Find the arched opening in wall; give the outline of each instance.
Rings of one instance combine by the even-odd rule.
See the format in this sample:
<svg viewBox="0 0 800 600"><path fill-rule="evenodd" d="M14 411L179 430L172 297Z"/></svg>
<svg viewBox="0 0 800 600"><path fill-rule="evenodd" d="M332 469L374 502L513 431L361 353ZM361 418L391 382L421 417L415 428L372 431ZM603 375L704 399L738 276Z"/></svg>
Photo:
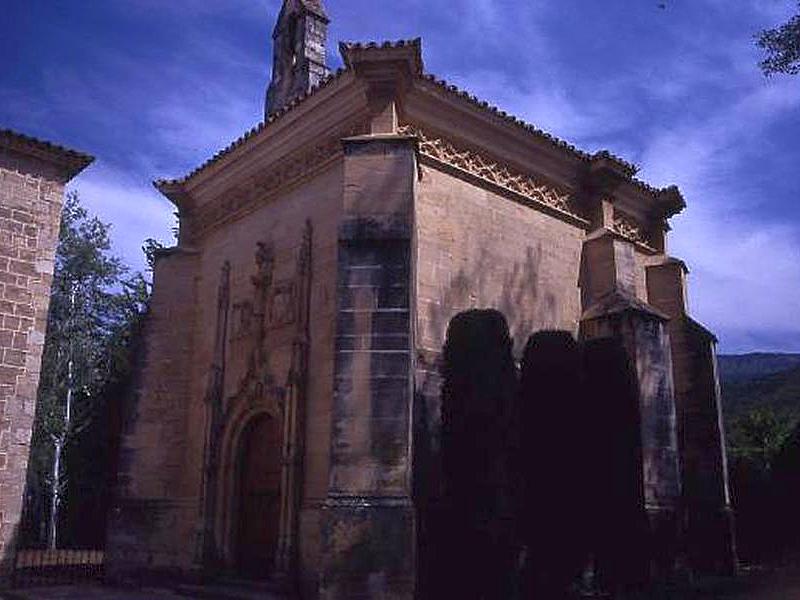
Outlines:
<svg viewBox="0 0 800 600"><path fill-rule="evenodd" d="M237 501L235 505L235 554L237 570L248 577L261 578L268 576L273 568L279 537L281 485L281 422L269 414L261 414L252 418L241 434L239 446Z"/></svg>

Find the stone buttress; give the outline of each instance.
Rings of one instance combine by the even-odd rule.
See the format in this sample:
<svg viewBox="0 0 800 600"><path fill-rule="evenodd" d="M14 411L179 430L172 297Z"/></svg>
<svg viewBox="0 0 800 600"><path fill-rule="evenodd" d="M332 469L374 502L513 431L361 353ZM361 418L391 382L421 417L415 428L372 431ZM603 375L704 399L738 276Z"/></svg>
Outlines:
<svg viewBox="0 0 800 600"><path fill-rule="evenodd" d="M677 429L682 466L682 475L687 521L687 545L692 566L702 572L729 574L736 570L736 558L733 520L729 490L722 410L716 353L716 337L687 314L686 266L681 260L665 258L647 268L648 302L671 317L667 325L671 347L677 416Z"/></svg>

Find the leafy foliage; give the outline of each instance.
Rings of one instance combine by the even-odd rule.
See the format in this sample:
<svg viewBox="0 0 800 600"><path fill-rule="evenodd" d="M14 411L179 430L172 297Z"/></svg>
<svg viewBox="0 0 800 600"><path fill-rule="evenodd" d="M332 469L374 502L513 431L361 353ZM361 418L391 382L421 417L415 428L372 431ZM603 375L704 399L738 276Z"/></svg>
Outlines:
<svg viewBox="0 0 800 600"><path fill-rule="evenodd" d="M767 407L752 410L733 421L732 427L729 433L729 441L731 452L733 458L748 462L759 471L769 475L772 471L776 460L780 457L793 434L795 429L799 422L797 418L782 418L772 409Z"/></svg>
<svg viewBox="0 0 800 600"><path fill-rule="evenodd" d="M765 57L759 65L766 76L778 74L788 74L792 75L800 73L800 2L798 2L798 14L793 17L786 23L778 27L762 31L757 37L757 45L767 53Z"/></svg>
<svg viewBox="0 0 800 600"><path fill-rule="evenodd" d="M800 71L800 0L798 6L798 14L791 18L785 23L776 27L764 30L755 36L757 46L765 52L765 57L759 64L764 75L768 77L778 74L797 75ZM666 1L655 4L659 9L666 9L669 5Z"/></svg>
<svg viewBox="0 0 800 600"><path fill-rule="evenodd" d="M800 483L800 369L796 365L796 355L751 355L743 357L721 357L722 385L728 447L730 480L737 519L737 534L740 557L749 561L773 560L787 551L796 550L800 536L800 522L795 504Z"/></svg>
<svg viewBox="0 0 800 600"><path fill-rule="evenodd" d="M28 543L42 543L46 538L50 545L56 545L59 528L63 521L60 510L74 482L79 479L91 487L102 483L92 471L98 460L98 454L80 452L90 434L97 436L97 425L105 419L108 399L104 393L114 383L131 372L131 336L146 309L150 291L148 282L141 273L130 274L119 258L112 256L108 225L89 215L74 193L67 196L62 215L48 318L48 326L43 356L29 471L25 531Z"/></svg>
<svg viewBox="0 0 800 600"><path fill-rule="evenodd" d="M780 417L791 417L793 413L800 411L800 364L787 360L797 355L785 355L782 368L776 358L769 360L765 358L758 360L758 364L740 367L735 371L725 368L726 357L721 357L721 380L724 403L724 413L730 428L737 418L758 409L768 407Z"/></svg>

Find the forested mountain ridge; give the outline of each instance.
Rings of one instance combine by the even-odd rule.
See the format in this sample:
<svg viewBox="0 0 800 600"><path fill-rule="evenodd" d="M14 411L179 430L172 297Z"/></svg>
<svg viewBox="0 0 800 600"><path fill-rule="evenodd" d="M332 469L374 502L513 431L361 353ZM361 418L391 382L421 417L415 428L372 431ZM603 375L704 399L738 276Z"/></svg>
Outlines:
<svg viewBox="0 0 800 600"><path fill-rule="evenodd" d="M758 378L788 371L800 367L800 354L768 353L751 353L738 355L719 355L720 378L727 383L741 380Z"/></svg>
<svg viewBox="0 0 800 600"><path fill-rule="evenodd" d="M743 355L720 355L719 359L724 417L729 420L756 408L771 409L777 414L800 413L800 354L777 354L760 353Z"/></svg>

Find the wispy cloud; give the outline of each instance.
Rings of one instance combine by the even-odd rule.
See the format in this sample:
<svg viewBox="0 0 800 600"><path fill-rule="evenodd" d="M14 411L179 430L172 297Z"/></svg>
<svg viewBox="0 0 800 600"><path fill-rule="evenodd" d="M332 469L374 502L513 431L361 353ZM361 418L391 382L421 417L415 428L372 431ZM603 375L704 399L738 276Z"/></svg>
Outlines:
<svg viewBox="0 0 800 600"><path fill-rule="evenodd" d="M114 252L135 270L144 270L145 262L141 249L144 240L149 238L157 239L167 246L174 245L173 228L176 223L174 215L175 208L146 181L130 174L111 168L101 162L83 173L69 185L69 189L77 192L83 204L94 214L104 222L111 224L112 228L111 232Z"/></svg>
<svg viewBox="0 0 800 600"><path fill-rule="evenodd" d="M672 250L692 266L691 295L694 314L720 333L723 350L800 349L800 231L800 187L795 166L800 163L800 79L763 80L756 67L760 52L752 45L755 32L783 21L795 7L789 0L707 0L668 3L668 10L659 10L655 3L559 1L477 0L378 2L371 0L325 0L331 18L330 63L337 65L337 39L387 39L423 36L427 69L540 127L588 150L608 148L643 167L642 175L657 185L680 184L690 206L674 223ZM150 186L151 178L183 175L260 120L268 74L270 33L280 0L109 0L85 10L82 5L65 12L41 5L34 32L14 32L14 51L22 58L0 73L0 122L92 152L100 160L73 184L94 211L113 224L115 245L131 264L142 265L139 247L146 236L170 241L173 207Z"/></svg>
<svg viewBox="0 0 800 600"><path fill-rule="evenodd" d="M643 175L658 184L678 183L688 198L689 206L685 214L676 219L672 243L674 253L685 258L693 268L691 295L696 313L722 335L723 347L733 349L797 349L800 331L800 222L786 222L776 215L763 186L750 184L747 177L758 177L758 167L768 168L769 157L753 155L752 148L777 124L800 109L800 81L787 80L769 85L752 85L712 113L695 115L659 132L648 140L642 159Z"/></svg>

